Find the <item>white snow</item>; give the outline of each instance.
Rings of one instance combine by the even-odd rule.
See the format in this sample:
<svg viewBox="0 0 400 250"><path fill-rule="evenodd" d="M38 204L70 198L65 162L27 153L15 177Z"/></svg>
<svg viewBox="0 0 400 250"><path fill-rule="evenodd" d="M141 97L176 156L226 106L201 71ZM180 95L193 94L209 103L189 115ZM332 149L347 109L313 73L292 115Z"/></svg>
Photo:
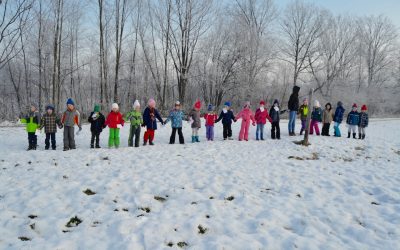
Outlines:
<svg viewBox="0 0 400 250"><path fill-rule="evenodd" d="M296 146L292 141L301 139L287 136L287 122L281 122L282 140L272 142L268 124L265 133L268 140L260 142L254 140L255 128L251 127L251 142L222 141L222 124L216 124L216 142L205 142L205 128L200 129L202 143L192 145L189 141L191 134L189 125L185 122L184 133L187 145L168 145L170 126L161 127L156 132L156 145L137 148L127 148L128 127L123 128L121 149L88 149L90 137L89 126L85 125L82 133L76 137L78 150L62 152L62 130L57 133L58 151L44 151L44 134L39 137L40 150L26 152L27 142L26 133L22 127L0 127L0 249L170 249L168 243L173 243L172 249L179 249L178 242L186 242L188 249L400 249L400 120L372 120L365 141L341 138L311 136L311 147ZM66 223L75 215L83 221L75 227L67 228ZM101 136L102 146L106 147L108 133L107 129ZM236 139L240 124L236 123L233 130ZM199 234L199 225L208 229L204 234ZM82 192L91 189L95 194L89 196ZM155 196L165 197L164 202L154 199ZM341 125L343 134L347 134L345 126ZM29 241L23 241L18 237L28 237ZM140 209L150 208L149 214ZM231 196L235 199L230 201L226 199ZM38 217L29 218L30 214Z"/></svg>

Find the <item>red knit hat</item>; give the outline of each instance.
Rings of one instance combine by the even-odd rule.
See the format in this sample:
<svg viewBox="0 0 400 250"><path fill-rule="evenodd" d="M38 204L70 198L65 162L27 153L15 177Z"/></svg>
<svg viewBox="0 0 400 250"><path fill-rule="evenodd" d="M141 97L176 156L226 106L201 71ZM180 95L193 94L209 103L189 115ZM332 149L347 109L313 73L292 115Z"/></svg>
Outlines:
<svg viewBox="0 0 400 250"><path fill-rule="evenodd" d="M364 104L361 109L361 111L367 111L367 106Z"/></svg>
<svg viewBox="0 0 400 250"><path fill-rule="evenodd" d="M259 104L261 105L265 105L265 101L261 100Z"/></svg>
<svg viewBox="0 0 400 250"><path fill-rule="evenodd" d="M354 103L352 107L353 108L357 108L358 107L356 103Z"/></svg>
<svg viewBox="0 0 400 250"><path fill-rule="evenodd" d="M201 101L199 100L197 100L194 105L194 108L201 109Z"/></svg>

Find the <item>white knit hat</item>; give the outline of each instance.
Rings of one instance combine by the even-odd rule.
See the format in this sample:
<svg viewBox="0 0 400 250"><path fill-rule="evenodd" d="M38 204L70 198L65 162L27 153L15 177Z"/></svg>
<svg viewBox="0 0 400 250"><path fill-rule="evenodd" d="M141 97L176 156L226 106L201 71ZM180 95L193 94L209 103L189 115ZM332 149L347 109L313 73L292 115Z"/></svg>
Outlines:
<svg viewBox="0 0 400 250"><path fill-rule="evenodd" d="M175 107L176 106L180 105L180 101L176 101L175 103Z"/></svg>
<svg viewBox="0 0 400 250"><path fill-rule="evenodd" d="M140 107L140 104L138 100L135 100L134 105L133 103L133 108L135 108Z"/></svg>
<svg viewBox="0 0 400 250"><path fill-rule="evenodd" d="M117 103L113 103L112 105L112 109L119 109L119 105Z"/></svg>
<svg viewBox="0 0 400 250"><path fill-rule="evenodd" d="M314 103L315 108L316 107L320 107L320 104L318 100L315 100Z"/></svg>

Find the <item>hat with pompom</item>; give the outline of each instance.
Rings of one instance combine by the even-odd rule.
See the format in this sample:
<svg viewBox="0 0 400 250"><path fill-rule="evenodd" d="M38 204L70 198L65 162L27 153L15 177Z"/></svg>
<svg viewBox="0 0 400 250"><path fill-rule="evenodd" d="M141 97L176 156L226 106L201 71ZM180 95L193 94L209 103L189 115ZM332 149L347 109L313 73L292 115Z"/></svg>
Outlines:
<svg viewBox="0 0 400 250"><path fill-rule="evenodd" d="M199 109L201 109L201 101L199 100L197 100L194 105L194 108Z"/></svg>
<svg viewBox="0 0 400 250"><path fill-rule="evenodd" d="M259 104L261 105L265 105L265 101L261 100Z"/></svg>
<svg viewBox="0 0 400 250"><path fill-rule="evenodd" d="M119 105L117 103L113 103L112 105L112 109L119 109Z"/></svg>
<svg viewBox="0 0 400 250"><path fill-rule="evenodd" d="M224 106L231 107L231 103L228 101L224 103Z"/></svg>
<svg viewBox="0 0 400 250"><path fill-rule="evenodd" d="M358 107L356 103L355 102L352 106L352 108L357 108Z"/></svg>
<svg viewBox="0 0 400 250"><path fill-rule="evenodd" d="M362 105L361 110L362 111L367 111L368 109L366 105L364 105L366 104Z"/></svg>

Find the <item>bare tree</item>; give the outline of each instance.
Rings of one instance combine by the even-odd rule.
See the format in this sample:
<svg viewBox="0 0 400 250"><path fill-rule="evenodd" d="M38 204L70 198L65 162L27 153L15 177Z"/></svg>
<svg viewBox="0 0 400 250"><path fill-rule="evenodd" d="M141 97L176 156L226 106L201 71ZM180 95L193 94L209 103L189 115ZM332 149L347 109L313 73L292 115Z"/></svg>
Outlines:
<svg viewBox="0 0 400 250"><path fill-rule="evenodd" d="M296 0L288 5L285 10L281 24L285 43L282 49L284 56L282 59L293 65L293 84L296 85L298 81L300 74L309 69L310 64L307 58L312 57L316 50L317 41L322 32L323 20L321 11L317 7L312 4L306 3L301 0Z"/></svg>
<svg viewBox="0 0 400 250"><path fill-rule="evenodd" d="M207 19L210 13L212 4L212 0L197 1L195 0L172 0L171 17L171 25L170 29L171 41L171 45L170 50L175 69L177 74L179 99L183 104L185 101L186 90L188 83L188 79L195 49L200 38L208 28Z"/></svg>

